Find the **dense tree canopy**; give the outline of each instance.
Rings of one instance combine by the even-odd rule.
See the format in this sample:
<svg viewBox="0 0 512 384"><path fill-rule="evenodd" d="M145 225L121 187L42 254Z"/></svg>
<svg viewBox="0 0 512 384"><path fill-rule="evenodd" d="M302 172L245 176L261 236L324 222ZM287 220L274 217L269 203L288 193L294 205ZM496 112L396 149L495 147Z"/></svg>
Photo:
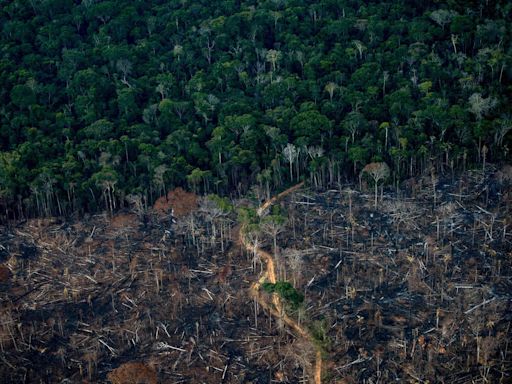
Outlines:
<svg viewBox="0 0 512 384"><path fill-rule="evenodd" d="M443 1L267 0L150 1L2 0L0 10L0 206L7 216L49 215L123 207L127 195L137 194L152 202L173 186L186 186L200 193L245 193L254 184L276 187L293 179L308 177L317 185L328 185L356 177L367 163L385 161L390 167L393 181L420 174L433 165L441 171L488 161L505 161L510 158L512 54L512 4L507 1Z"/></svg>

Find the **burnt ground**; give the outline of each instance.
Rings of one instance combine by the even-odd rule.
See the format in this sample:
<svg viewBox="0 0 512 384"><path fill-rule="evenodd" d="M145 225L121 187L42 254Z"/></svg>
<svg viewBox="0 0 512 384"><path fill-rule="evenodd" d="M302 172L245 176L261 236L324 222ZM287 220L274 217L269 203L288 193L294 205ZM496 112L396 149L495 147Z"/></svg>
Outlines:
<svg viewBox="0 0 512 384"><path fill-rule="evenodd" d="M384 193L375 209L371 188L367 193L354 191L347 187L322 193L310 191L299 192L284 207L290 218L288 229L278 242L285 247L281 263L306 294L306 318L313 324L321 327L326 353L330 359L329 382L378 382L501 383L512 382L512 365L510 352L512 309L512 236L510 232L512 195L509 180L498 179L492 171L484 177L479 173L469 172L458 180L437 178L435 200L430 178L417 181L413 188L404 189L399 193Z"/></svg>
<svg viewBox="0 0 512 384"><path fill-rule="evenodd" d="M308 367L314 360L314 350L257 307L248 294L249 285L257 279L262 266L237 245L236 213L224 211L212 201L202 200L198 209L177 219L149 213L139 216L126 212L115 216L97 215L73 221L42 219L0 227L0 381L7 383L109 382L107 375L117 368L128 367L155 372L160 383L234 383L307 382ZM458 178L437 179L435 198L430 177L407 182L398 193L385 190L374 208L372 190L358 191L353 185L326 191L300 190L277 205L288 221L277 236L279 273L306 297L300 309L289 312L312 330L325 353L325 382L397 382L504 383L512 381L510 338L512 284L511 183L490 169L486 176L471 171ZM270 252L274 246L272 236L256 228L254 236Z"/></svg>

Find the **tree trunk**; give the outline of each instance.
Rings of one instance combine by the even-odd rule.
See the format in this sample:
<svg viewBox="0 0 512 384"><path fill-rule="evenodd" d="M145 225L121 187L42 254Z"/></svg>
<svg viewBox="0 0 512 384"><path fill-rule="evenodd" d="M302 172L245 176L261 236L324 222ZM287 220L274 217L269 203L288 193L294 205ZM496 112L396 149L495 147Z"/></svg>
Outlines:
<svg viewBox="0 0 512 384"><path fill-rule="evenodd" d="M374 203L375 209L377 208L378 196L378 185L377 180L373 180L375 181L375 198Z"/></svg>

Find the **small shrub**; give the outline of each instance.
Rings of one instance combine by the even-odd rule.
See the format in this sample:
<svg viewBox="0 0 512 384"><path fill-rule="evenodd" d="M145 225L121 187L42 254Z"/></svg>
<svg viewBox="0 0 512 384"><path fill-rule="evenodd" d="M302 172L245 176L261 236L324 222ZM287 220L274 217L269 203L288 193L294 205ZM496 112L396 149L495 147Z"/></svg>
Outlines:
<svg viewBox="0 0 512 384"><path fill-rule="evenodd" d="M294 310L298 309L304 300L304 295L299 292L293 287L291 283L284 281L279 281L274 284L266 282L261 286L265 291L269 293L277 293L281 298L285 300L290 307Z"/></svg>

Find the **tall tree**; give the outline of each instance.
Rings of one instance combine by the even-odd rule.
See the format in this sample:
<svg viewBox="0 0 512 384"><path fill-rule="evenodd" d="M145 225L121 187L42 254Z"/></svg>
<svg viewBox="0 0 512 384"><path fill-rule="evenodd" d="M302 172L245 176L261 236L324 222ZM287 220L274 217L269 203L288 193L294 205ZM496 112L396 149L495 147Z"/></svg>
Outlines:
<svg viewBox="0 0 512 384"><path fill-rule="evenodd" d="M375 190L374 199L374 207L377 208L378 198L378 183L390 177L390 170L389 166L385 163L381 162L375 162L366 165L361 172L370 176L374 183L374 192Z"/></svg>

